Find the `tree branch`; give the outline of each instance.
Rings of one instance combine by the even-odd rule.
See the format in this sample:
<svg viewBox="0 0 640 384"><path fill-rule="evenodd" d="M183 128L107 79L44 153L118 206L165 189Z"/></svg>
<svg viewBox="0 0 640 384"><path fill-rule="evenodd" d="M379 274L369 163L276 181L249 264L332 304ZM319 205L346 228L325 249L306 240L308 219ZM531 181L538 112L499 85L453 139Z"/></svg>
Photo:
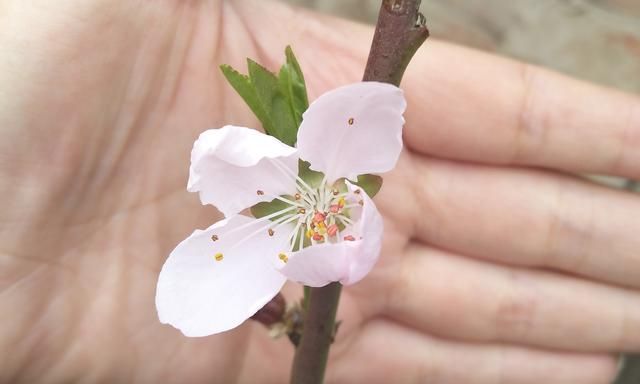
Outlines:
<svg viewBox="0 0 640 384"><path fill-rule="evenodd" d="M335 325L335 319L342 285L335 282L324 287L311 289L309 300L309 306L306 312L302 337L296 350L291 377L291 384L318 384L323 382L329 349L334 337Z"/></svg>
<svg viewBox="0 0 640 384"><path fill-rule="evenodd" d="M425 17L419 12L420 0L383 0L379 14L375 32L363 78L363 81L378 81L399 85L405 70L416 51L429 36L429 32L425 24Z"/></svg>
<svg viewBox="0 0 640 384"><path fill-rule="evenodd" d="M399 85L405 70L416 51L429 35L423 15L419 13L420 0L383 0L380 11L363 81L379 81ZM324 287L311 289L301 340L295 354L291 378L291 384L319 384L323 382L330 345L333 341L335 330L335 319L341 288L340 283L333 283Z"/></svg>

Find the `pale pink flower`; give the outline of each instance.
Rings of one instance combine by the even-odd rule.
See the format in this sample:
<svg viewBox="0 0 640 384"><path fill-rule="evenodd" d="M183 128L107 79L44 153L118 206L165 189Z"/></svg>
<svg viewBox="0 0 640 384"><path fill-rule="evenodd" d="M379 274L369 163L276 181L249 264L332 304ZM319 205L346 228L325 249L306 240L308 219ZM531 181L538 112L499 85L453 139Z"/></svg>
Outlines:
<svg viewBox="0 0 640 384"><path fill-rule="evenodd" d="M298 134L297 149L286 145L275 138L248 128L228 126L203 132L194 144L187 190L198 193L203 204L213 204L227 217L204 230L197 230L174 249L161 270L157 286L156 303L160 321L174 326L188 336L205 336L234 328L254 314L279 292L287 279L314 287L337 281L347 285L357 282L371 270L379 256L383 232L383 221L371 198L360 188L346 181L346 189L337 190L333 183L343 178L354 180L359 174L387 172L395 166L402 147L403 114L406 104L401 90L395 86L374 82L362 82L338 88L322 95L305 112ZM239 213L253 205L275 199L286 203L282 211L258 219ZM313 186L298 177L298 159L307 160L313 169L326 175L319 186Z"/></svg>

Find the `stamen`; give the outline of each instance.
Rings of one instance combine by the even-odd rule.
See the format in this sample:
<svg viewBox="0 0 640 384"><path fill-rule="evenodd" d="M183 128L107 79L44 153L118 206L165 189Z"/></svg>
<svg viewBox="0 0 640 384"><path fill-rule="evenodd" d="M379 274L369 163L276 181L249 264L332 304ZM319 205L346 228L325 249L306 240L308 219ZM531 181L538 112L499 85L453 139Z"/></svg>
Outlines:
<svg viewBox="0 0 640 384"><path fill-rule="evenodd" d="M233 229L225 233L227 236L238 231L259 223L266 221L278 216L283 215L287 212L297 208L294 206L290 206L284 209L251 221L247 223ZM261 229L265 229L274 223L269 224ZM215 236L217 241L218 237L219 236ZM212 238L213 241L213 235Z"/></svg>
<svg viewBox="0 0 640 384"><path fill-rule="evenodd" d="M278 256L281 261L285 263L289 262L288 261L288 256L286 254L282 253L281 252Z"/></svg>
<svg viewBox="0 0 640 384"><path fill-rule="evenodd" d="M290 251L295 251L295 244L296 236L303 236L300 232L300 228L302 224L303 223L299 220L294 229L291 233L289 237L288 242L290 246Z"/></svg>
<svg viewBox="0 0 640 384"><path fill-rule="evenodd" d="M359 189L357 189L353 192L356 194L360 194L361 192L361 190Z"/></svg>
<svg viewBox="0 0 640 384"><path fill-rule="evenodd" d="M312 188L301 178L285 165L281 161L277 159L272 159L272 163L277 166L275 167L280 171L285 174L285 176L291 177L295 180L297 184L306 188L308 192L310 197L312 198L314 202L317 202L317 198L320 197L316 195L316 191Z"/></svg>
<svg viewBox="0 0 640 384"><path fill-rule="evenodd" d="M354 118L352 117L348 119L348 123L349 125L353 125L354 123Z"/></svg>
<svg viewBox="0 0 640 384"><path fill-rule="evenodd" d="M288 199L281 196L273 195L269 195L269 197L282 201L290 205L297 207L303 207L303 205L299 203Z"/></svg>
<svg viewBox="0 0 640 384"><path fill-rule="evenodd" d="M294 197L296 201L301 199L301 195L300 193L296 193L294 196Z"/></svg>
<svg viewBox="0 0 640 384"><path fill-rule="evenodd" d="M269 225L277 224L276 229L281 226L297 219L298 219L298 215L291 215L293 216L279 218L275 221L273 223L269 223L266 227L264 226L253 232L244 238L240 240L231 247L231 249L234 249L241 245L248 240L259 233L265 230Z"/></svg>
<svg viewBox="0 0 640 384"><path fill-rule="evenodd" d="M319 223L324 221L326 217L323 213L319 212L315 212L315 213L312 220L316 223Z"/></svg>
<svg viewBox="0 0 640 384"><path fill-rule="evenodd" d="M268 230L268 234L269 236L273 236L274 234L274 230L270 228Z"/></svg>
<svg viewBox="0 0 640 384"><path fill-rule="evenodd" d="M305 214L306 212L305 208L299 208L298 211L299 214Z"/></svg>
<svg viewBox="0 0 640 384"><path fill-rule="evenodd" d="M335 187L332 191L333 195L336 196L339 194L339 190L336 188Z"/></svg>
<svg viewBox="0 0 640 384"><path fill-rule="evenodd" d="M257 195L261 196L264 195L264 191L260 190L258 190L256 191Z"/></svg>
<svg viewBox="0 0 640 384"><path fill-rule="evenodd" d="M216 241L220 238L216 235L214 233L211 237L211 240L215 242Z"/></svg>
<svg viewBox="0 0 640 384"><path fill-rule="evenodd" d="M222 259L224 258L222 253L217 253L214 255L214 259L219 262L220 261L224 260Z"/></svg>

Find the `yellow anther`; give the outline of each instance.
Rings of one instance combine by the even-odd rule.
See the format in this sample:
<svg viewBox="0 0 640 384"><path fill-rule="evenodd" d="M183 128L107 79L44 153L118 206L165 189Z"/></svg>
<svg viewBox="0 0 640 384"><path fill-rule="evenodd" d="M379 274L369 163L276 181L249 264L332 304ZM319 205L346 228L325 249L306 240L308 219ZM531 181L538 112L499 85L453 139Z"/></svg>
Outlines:
<svg viewBox="0 0 640 384"><path fill-rule="evenodd" d="M306 212L305 208L299 208L298 211L299 214L305 214Z"/></svg>
<svg viewBox="0 0 640 384"><path fill-rule="evenodd" d="M215 242L216 241L220 238L218 236L214 234L214 235L211 236L211 240Z"/></svg>
<svg viewBox="0 0 640 384"><path fill-rule="evenodd" d="M346 198L342 197L338 200L338 205L339 207L343 207L345 204L345 199Z"/></svg>
<svg viewBox="0 0 640 384"><path fill-rule="evenodd" d="M320 221L322 222L318 222L317 225L318 228L321 229L325 228L325 224L324 221Z"/></svg>
<svg viewBox="0 0 640 384"><path fill-rule="evenodd" d="M327 233L327 229L323 226L318 229L318 233L321 235L325 235Z"/></svg>
<svg viewBox="0 0 640 384"><path fill-rule="evenodd" d="M216 253L214 257L216 261L222 261L223 259L223 254L221 253Z"/></svg>
<svg viewBox="0 0 640 384"><path fill-rule="evenodd" d="M308 229L306 232L306 236L307 238L311 238L313 236L314 232L312 229Z"/></svg>
<svg viewBox="0 0 640 384"><path fill-rule="evenodd" d="M285 263L287 263L288 259L288 256L286 254L282 253L280 253L278 257L279 257L279 259Z"/></svg>

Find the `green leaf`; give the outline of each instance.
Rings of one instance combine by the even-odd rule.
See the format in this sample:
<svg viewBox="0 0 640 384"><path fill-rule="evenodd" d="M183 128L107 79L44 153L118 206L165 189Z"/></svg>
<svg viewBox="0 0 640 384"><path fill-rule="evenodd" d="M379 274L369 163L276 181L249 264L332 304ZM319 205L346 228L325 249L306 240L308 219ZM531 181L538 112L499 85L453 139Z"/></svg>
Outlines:
<svg viewBox="0 0 640 384"><path fill-rule="evenodd" d="M249 75L243 75L228 65L224 65L220 67L224 75L232 86L240 95L261 122L266 133L277 138L284 143L293 146L297 140L297 132L302 119L302 115L308 107L308 100L304 78L300 67L289 45L285 51L286 61L277 75L273 73L254 61L247 58Z"/></svg>
<svg viewBox="0 0 640 384"><path fill-rule="evenodd" d="M247 104L252 111L261 122L266 132L268 133L273 130L273 123L271 120L270 115L258 96L256 90L249 77L240 73L228 65L221 65L220 68L225 77Z"/></svg>
<svg viewBox="0 0 640 384"><path fill-rule="evenodd" d="M269 202L261 202L256 204L250 208L252 215L256 218L260 218L283 210L289 207L290 205L278 199L275 199ZM282 217L282 216L287 214L288 212L282 215L278 215L270 219L273 220L272 221Z"/></svg>
<svg viewBox="0 0 640 384"><path fill-rule="evenodd" d="M279 74L279 81L282 92L287 96L291 110L298 128L302 120L302 115L308 107L308 99L304 77L298 62L290 46L287 46L285 50L286 62L281 68Z"/></svg>
<svg viewBox="0 0 640 384"><path fill-rule="evenodd" d="M364 175L359 175L356 182L353 182L353 184L357 185L365 191L369 197L373 198L377 194L381 188L383 181L382 177L377 175L369 174L362 174Z"/></svg>
<svg viewBox="0 0 640 384"><path fill-rule="evenodd" d="M314 188L318 188L324 178L324 174L320 172L316 171L310 169L310 163L303 160L299 160L298 170L299 169L298 173L299 177L307 183L310 187Z"/></svg>
<svg viewBox="0 0 640 384"><path fill-rule="evenodd" d="M278 79L274 74L252 60L247 59L250 80L255 90L256 95L266 110L269 111L271 121L274 125L268 129L265 126L267 133L277 138L287 145L294 145L297 138L297 130L298 126L296 123L286 95L281 91Z"/></svg>

